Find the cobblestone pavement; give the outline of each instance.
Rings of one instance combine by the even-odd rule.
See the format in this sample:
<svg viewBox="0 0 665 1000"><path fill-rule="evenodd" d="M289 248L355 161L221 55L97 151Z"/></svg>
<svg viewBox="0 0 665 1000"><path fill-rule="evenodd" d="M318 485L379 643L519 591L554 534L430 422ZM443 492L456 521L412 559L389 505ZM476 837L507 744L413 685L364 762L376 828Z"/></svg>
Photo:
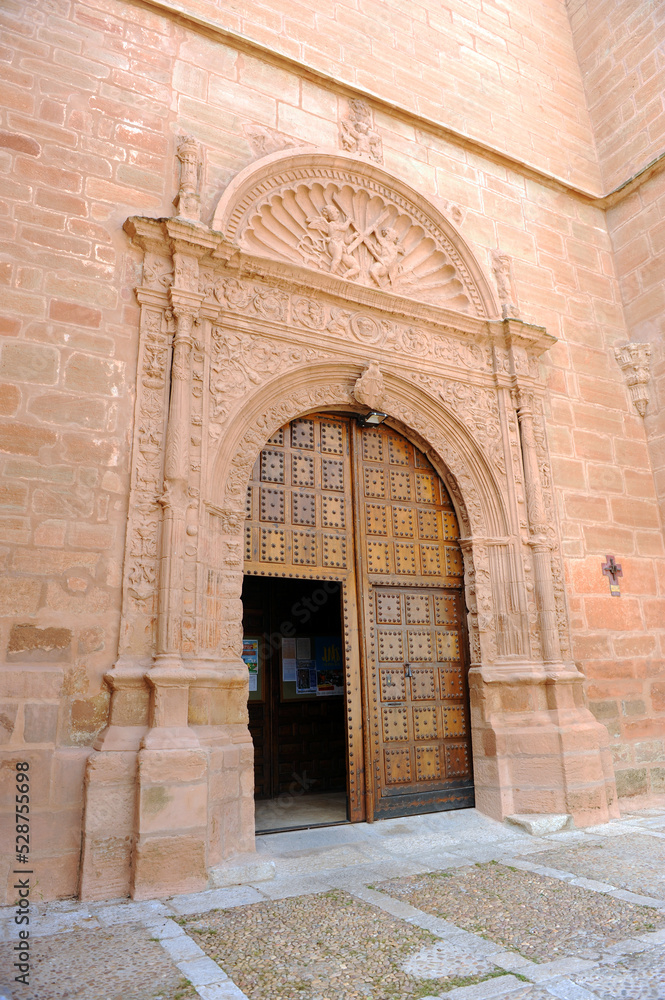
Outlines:
<svg viewBox="0 0 665 1000"><path fill-rule="evenodd" d="M0 1000L373 1000L495 1000L665 1000L665 811L638 812L601 827L537 836L466 811L258 837L257 858L245 884L162 900L81 904L70 900L32 906L30 987L16 985L11 970L17 937L13 908L0 909Z"/></svg>
<svg viewBox="0 0 665 1000"><path fill-rule="evenodd" d="M459 927L481 934L536 961L567 956L589 957L607 946L665 925L665 914L657 914L651 909L597 894L593 895L583 888L543 875L490 862L469 867L384 882L376 887L382 892L403 900L424 911L443 918Z"/></svg>
<svg viewBox="0 0 665 1000"><path fill-rule="evenodd" d="M632 835L598 837L587 844L581 844L574 848L549 850L538 855L538 863L554 868L561 868L564 864L567 871L612 884L634 892L665 899L665 833L645 829Z"/></svg>
<svg viewBox="0 0 665 1000"><path fill-rule="evenodd" d="M110 1000L124 1000L133 993L148 1000L197 1000L198 994L161 948L159 942L151 940L149 931L141 923L95 929L77 929L47 937L36 937L31 964L34 973L30 976L30 987L14 984L13 997L19 1000L38 998L42 1000ZM13 966L12 945L5 943L0 946L0 968L7 970ZM141 957L140 964L134 959L138 950Z"/></svg>

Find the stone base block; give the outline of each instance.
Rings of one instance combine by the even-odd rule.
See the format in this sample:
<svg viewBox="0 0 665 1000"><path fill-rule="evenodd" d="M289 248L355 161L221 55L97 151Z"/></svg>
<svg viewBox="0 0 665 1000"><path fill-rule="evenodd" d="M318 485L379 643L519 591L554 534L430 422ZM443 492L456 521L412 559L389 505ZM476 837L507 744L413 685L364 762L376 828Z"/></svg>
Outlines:
<svg viewBox="0 0 665 1000"><path fill-rule="evenodd" d="M581 688L582 677L573 665L547 668L537 664L523 663L510 666L475 669L469 674L477 808L498 820L517 815L571 815L577 826L587 826L605 822L618 816L614 775L609 751L607 731L585 707ZM514 691L520 687L529 692L533 709L528 712L514 710Z"/></svg>
<svg viewBox="0 0 665 1000"><path fill-rule="evenodd" d="M205 837L202 831L198 834L152 837L139 841L136 850L134 873L134 883L131 894L133 899L139 900L170 896L175 894L201 892L209 886L205 867Z"/></svg>
<svg viewBox="0 0 665 1000"><path fill-rule="evenodd" d="M207 818L208 792L207 753L201 749L182 748L167 750L162 748L150 749L144 747L139 754L136 827L137 833L133 872L132 898L140 899L201 891L207 887Z"/></svg>
<svg viewBox="0 0 665 1000"><path fill-rule="evenodd" d="M94 751L88 759L85 782L86 792L83 825L83 844L79 890L81 900L98 900L127 896L130 890L131 853L134 840L136 787L136 753L129 751Z"/></svg>

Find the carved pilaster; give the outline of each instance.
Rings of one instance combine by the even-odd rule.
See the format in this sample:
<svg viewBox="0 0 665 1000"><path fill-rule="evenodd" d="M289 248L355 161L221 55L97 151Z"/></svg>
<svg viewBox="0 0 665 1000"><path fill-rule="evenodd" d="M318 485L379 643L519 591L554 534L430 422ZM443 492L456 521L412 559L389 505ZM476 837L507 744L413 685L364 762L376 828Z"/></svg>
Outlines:
<svg viewBox="0 0 665 1000"><path fill-rule="evenodd" d="M190 357L192 345L193 310L175 306L176 332L173 345L173 360L171 376L171 388L164 463L164 490L159 500L162 509L161 530L157 648L158 655L180 653L181 644L182 561L184 554L186 510L188 505L189 465L190 378Z"/></svg>
<svg viewBox="0 0 665 1000"><path fill-rule="evenodd" d="M172 355L170 400L165 438L163 492L158 499L161 509L157 629L154 665L146 676L151 688L150 731L144 741L144 746L153 748L197 745L198 741L188 726L188 691L191 674L183 668L183 604L185 597L185 553L187 541L187 515L191 503L190 484L190 458L193 328L201 301L200 293L191 290L192 286L198 288L198 263L196 258L175 252L175 284L169 292L175 324Z"/></svg>
<svg viewBox="0 0 665 1000"><path fill-rule="evenodd" d="M561 657L552 571L547 519L533 421L533 397L528 393L517 391L517 409L521 438L530 545L533 553L533 571L543 656L545 661L559 661Z"/></svg>

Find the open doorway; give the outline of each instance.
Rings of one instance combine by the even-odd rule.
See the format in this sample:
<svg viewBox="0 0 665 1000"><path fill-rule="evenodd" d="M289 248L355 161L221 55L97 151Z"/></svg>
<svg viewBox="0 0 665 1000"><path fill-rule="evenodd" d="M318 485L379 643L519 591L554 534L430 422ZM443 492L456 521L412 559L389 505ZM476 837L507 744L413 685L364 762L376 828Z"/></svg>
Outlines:
<svg viewBox="0 0 665 1000"><path fill-rule="evenodd" d="M344 696L344 670L340 583L332 581L278 578L246 575L243 588L243 657L249 669L249 726L255 749L255 804L257 833L347 822L347 759Z"/></svg>

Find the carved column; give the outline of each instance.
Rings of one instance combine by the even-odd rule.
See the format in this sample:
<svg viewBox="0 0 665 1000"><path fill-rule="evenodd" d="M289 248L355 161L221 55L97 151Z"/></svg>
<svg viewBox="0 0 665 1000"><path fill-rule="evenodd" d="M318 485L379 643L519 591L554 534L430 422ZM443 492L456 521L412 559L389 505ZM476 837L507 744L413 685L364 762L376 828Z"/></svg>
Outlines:
<svg viewBox="0 0 665 1000"><path fill-rule="evenodd" d="M192 328L201 297L192 293L172 289L171 300L176 323L171 376L171 389L165 447L164 490L159 500L162 509L159 560L158 611L155 663L146 676L152 688L150 730L144 741L145 746L198 745L198 741L187 725L188 688L191 677L182 665L182 625L183 567L189 499L189 460Z"/></svg>
<svg viewBox="0 0 665 1000"><path fill-rule="evenodd" d="M559 662L561 658L554 589L551 566L551 553L547 538L547 521L533 425L533 396L520 389L517 393L517 409L521 438L530 545L533 553L534 580L543 658L547 662Z"/></svg>
<svg viewBox="0 0 665 1000"><path fill-rule="evenodd" d="M189 689L196 672L183 664L183 616L184 570L188 512L192 501L190 494L190 461L193 325L203 300L198 290L198 263L195 256L175 250L175 286L168 292L176 324L173 346L170 395L164 458L164 489L159 501L162 511L159 557L158 614L154 662L146 677L151 689L150 726L138 755L137 835L132 886L133 898L150 898L165 892L199 891L207 885L208 760L194 730L188 726Z"/></svg>

